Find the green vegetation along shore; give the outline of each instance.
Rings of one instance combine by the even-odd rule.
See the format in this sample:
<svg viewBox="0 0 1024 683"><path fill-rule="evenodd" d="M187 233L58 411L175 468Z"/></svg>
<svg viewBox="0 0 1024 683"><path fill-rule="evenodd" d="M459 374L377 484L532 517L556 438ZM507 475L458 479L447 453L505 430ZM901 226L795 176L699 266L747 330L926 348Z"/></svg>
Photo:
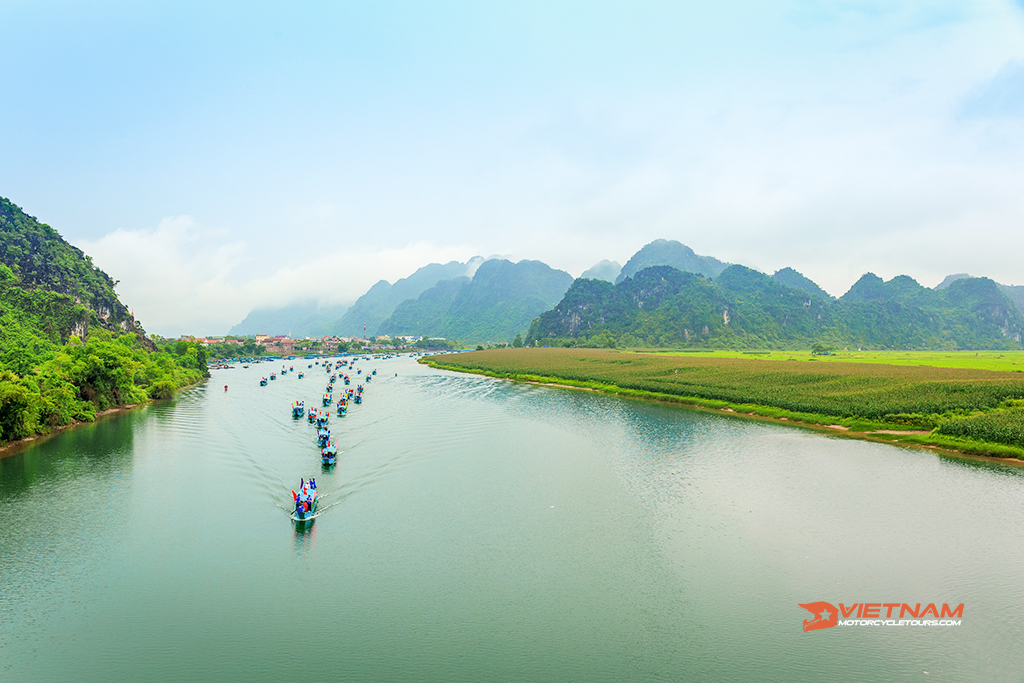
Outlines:
<svg viewBox="0 0 1024 683"><path fill-rule="evenodd" d="M115 282L79 250L63 240L55 230L39 222L6 199L0 198L0 399L0 449L9 442L45 434L63 426L94 420L99 413L170 397L178 389L201 381L207 375L205 350L201 345L182 341L162 352L146 335L141 325L114 294Z"/></svg>
<svg viewBox="0 0 1024 683"><path fill-rule="evenodd" d="M514 380L576 387L627 397L644 398L827 429L848 436L926 446L977 455L1024 459L1024 373L945 367L832 362L815 364L783 360L633 353L588 349L499 349L425 358L421 361L434 367Z"/></svg>

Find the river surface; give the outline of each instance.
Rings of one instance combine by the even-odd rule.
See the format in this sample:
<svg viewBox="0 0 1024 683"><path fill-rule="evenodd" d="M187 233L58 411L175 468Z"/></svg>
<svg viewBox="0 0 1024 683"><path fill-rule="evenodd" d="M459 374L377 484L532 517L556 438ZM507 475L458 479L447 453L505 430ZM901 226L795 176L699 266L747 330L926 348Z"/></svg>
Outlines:
<svg viewBox="0 0 1024 683"><path fill-rule="evenodd" d="M311 425L289 417L292 400L317 401L326 386L324 369L293 360L308 376L287 375L261 388L257 379L281 363L217 371L211 380L163 403L69 430L0 462L0 681L609 681L1018 681L1024 679L1024 532L1024 472L1018 468L827 436L803 430L562 389L530 386L429 369L406 358L362 362L378 369L364 402L330 424L342 452L333 471L322 471ZM965 604L960 626L846 626L803 632L804 602ZM305 528L290 522L291 490L311 474L317 478L322 514Z"/></svg>

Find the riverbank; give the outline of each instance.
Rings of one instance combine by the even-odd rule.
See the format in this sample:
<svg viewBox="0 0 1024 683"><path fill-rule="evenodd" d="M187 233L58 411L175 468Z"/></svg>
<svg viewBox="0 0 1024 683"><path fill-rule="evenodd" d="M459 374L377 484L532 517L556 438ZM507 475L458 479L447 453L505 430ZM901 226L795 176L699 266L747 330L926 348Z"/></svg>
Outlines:
<svg viewBox="0 0 1024 683"><path fill-rule="evenodd" d="M78 426L89 424L94 424L108 417L148 405L157 401L147 403L119 406L98 412L95 419L91 421L76 421L66 425L54 426L48 433L36 435L17 440L0 445L0 459L12 456L53 437L60 433Z"/></svg>
<svg viewBox="0 0 1024 683"><path fill-rule="evenodd" d="M113 407L97 412L93 420L79 421L74 421L68 424L51 427L48 432L27 437L5 443L0 443L0 459L14 456L67 430L84 425L94 424L112 416L172 399L164 398L162 399L152 399L142 402L122 405ZM192 386L196 386L208 378L203 379L181 387L175 390L175 394Z"/></svg>
<svg viewBox="0 0 1024 683"><path fill-rule="evenodd" d="M622 397L668 403L740 418L775 422L851 438L1013 461L1024 461L1024 448L1019 443L962 438L941 433L951 425L961 427L982 416L1017 415L1024 392L1024 381L1015 373L941 368L899 367L863 364L824 364L819 366L755 359L702 359L577 349L504 349L424 358L420 362L436 368L533 384L587 390ZM842 408L843 410L816 410L812 408Z"/></svg>

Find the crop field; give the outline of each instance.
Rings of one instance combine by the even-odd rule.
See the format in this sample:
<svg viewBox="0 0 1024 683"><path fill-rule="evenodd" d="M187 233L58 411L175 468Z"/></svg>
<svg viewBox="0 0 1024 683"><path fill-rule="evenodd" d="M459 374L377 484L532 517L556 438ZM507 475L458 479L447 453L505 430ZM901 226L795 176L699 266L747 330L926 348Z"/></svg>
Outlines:
<svg viewBox="0 0 1024 683"><path fill-rule="evenodd" d="M712 351L675 351L659 352L658 355L685 357L724 358L786 360L827 363L862 363L971 369L1019 372L1024 373L1024 351L837 351L834 355L822 356L812 356L809 350L799 351L751 351L716 350Z"/></svg>
<svg viewBox="0 0 1024 683"><path fill-rule="evenodd" d="M1024 373L914 365L889 365L863 362L851 363L833 362L815 363L768 359L764 356L710 357L693 354L644 354L585 349L545 349L500 349L449 355L438 360L445 365L521 379L557 378L583 384L612 385L620 388L736 404L767 406L791 412L843 418L866 419L884 423L930 429L945 417L995 409L1009 400L1024 398Z"/></svg>
<svg viewBox="0 0 1024 683"><path fill-rule="evenodd" d="M945 420L939 425L938 432L946 435L983 441L1001 443L1024 447L1024 408L1012 408L1010 409L987 412L965 418Z"/></svg>

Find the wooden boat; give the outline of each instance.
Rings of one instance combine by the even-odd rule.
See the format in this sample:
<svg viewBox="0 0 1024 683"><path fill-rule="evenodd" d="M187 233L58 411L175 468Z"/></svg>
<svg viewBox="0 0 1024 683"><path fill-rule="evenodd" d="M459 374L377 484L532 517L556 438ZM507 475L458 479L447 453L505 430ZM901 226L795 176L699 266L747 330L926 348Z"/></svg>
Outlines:
<svg viewBox="0 0 1024 683"><path fill-rule="evenodd" d="M294 418L301 418L305 412L304 405L304 401L296 401L292 407L292 413Z"/></svg>
<svg viewBox="0 0 1024 683"><path fill-rule="evenodd" d="M318 446L322 447L326 446L329 442L330 437L330 433L329 429L323 428L319 428L317 435Z"/></svg>
<svg viewBox="0 0 1024 683"><path fill-rule="evenodd" d="M309 481L300 480L299 492L292 491L294 504L291 518L296 521L301 522L309 521L314 516L318 500L315 481L312 477Z"/></svg>
<svg viewBox="0 0 1024 683"><path fill-rule="evenodd" d="M266 377L262 377L259 383L261 387L262 386L266 386L268 383L268 381Z"/></svg>
<svg viewBox="0 0 1024 683"><path fill-rule="evenodd" d="M336 464L337 458L337 445L332 442L325 446L321 449L322 463L325 466L332 466Z"/></svg>

